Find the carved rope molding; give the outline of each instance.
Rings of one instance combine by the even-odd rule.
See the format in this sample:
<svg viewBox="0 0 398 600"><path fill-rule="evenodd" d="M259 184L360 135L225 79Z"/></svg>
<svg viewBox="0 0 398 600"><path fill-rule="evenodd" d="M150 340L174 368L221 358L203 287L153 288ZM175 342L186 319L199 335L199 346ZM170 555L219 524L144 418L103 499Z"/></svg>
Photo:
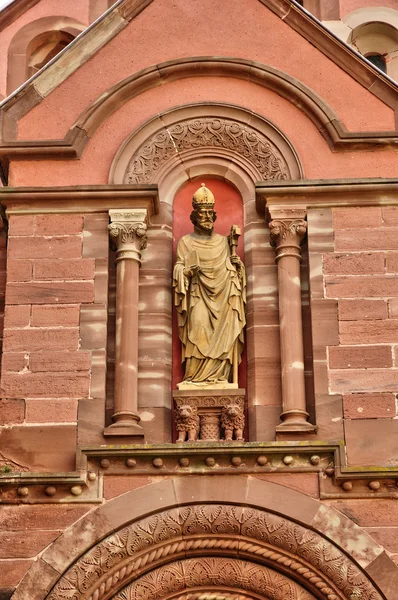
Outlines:
<svg viewBox="0 0 398 600"><path fill-rule="evenodd" d="M227 558L203 557L170 563L152 571L135 581L121 592L114 596L114 600L160 600L171 597L187 589L200 588L214 591L213 600L219 600L218 590L229 588L256 594L260 592L269 600L316 600L314 596L305 590L298 584L279 572L251 562Z"/></svg>
<svg viewBox="0 0 398 600"><path fill-rule="evenodd" d="M299 583L318 598L326 600L351 600L357 593L362 600L382 600L381 596L368 579L362 570L332 543L313 531L277 515L251 508L220 504L182 506L155 514L129 525L104 539L85 554L63 575L48 596L46 600L108 600L132 582L147 573L177 559L194 557L195 553L228 557L237 557L272 567Z"/></svg>
<svg viewBox="0 0 398 600"><path fill-rule="evenodd" d="M240 155L253 164L261 175L263 180L286 180L290 178L289 168L282 155L274 144L264 135L247 125L231 119L214 117L212 118L196 118L182 121L158 132L146 140L131 157L125 176L125 183L134 184L150 182L155 180L155 175L165 162L175 156L177 152L206 147L231 150Z"/></svg>

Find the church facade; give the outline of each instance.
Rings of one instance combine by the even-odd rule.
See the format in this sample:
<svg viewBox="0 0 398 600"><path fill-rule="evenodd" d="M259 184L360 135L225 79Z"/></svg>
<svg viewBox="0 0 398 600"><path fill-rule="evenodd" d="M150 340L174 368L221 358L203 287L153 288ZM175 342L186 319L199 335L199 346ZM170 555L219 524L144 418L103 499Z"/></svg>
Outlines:
<svg viewBox="0 0 398 600"><path fill-rule="evenodd" d="M392 0L375 7L363 0L320 2L313 0L220 0L131 0L78 2L61 11L51 0L16 0L0 12L4 60L0 74L1 208L0 296L3 309L0 420L0 598L18 600L360 600L395 600L398 583L398 160L397 11Z"/></svg>

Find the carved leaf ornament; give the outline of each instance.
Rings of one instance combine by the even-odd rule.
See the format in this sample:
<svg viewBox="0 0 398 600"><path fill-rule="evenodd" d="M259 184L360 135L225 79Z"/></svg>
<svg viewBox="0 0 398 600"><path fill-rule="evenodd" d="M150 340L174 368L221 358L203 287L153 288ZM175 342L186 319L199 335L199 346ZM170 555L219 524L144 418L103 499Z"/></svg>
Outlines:
<svg viewBox="0 0 398 600"><path fill-rule="evenodd" d="M61 578L50 593L46 600L150 600L162 599L199 600L200 596L218 590L228 600L238 599L241 590L244 600L251 598L270 600L350 600L357 593L362 600L383 600L381 596L360 568L333 544L315 532L277 515L253 508L221 504L181 506L152 515L129 525L104 539L82 556L76 562Z"/></svg>
<svg viewBox="0 0 398 600"><path fill-rule="evenodd" d="M133 244L136 238L139 238L139 244L140 250L144 250L147 245L147 240L146 236L147 230L147 225L144 223L125 223L113 222L108 227L110 236L116 241L118 247L127 244Z"/></svg>
<svg viewBox="0 0 398 600"><path fill-rule="evenodd" d="M153 181L155 173L166 162L178 153L198 148L217 148L232 151L245 158L254 165L261 175L263 180L285 180L290 178L288 168L281 154L273 143L264 135L247 125L231 119L210 117L192 119L177 123L153 135L142 144L133 155L129 163L124 182L133 184Z"/></svg>

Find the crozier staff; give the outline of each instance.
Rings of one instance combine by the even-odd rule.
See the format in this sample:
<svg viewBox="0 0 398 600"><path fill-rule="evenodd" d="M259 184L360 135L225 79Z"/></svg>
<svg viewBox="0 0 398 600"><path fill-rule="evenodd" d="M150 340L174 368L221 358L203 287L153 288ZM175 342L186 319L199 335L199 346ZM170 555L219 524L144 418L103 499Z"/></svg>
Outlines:
<svg viewBox="0 0 398 600"><path fill-rule="evenodd" d="M194 226L194 232L184 236L178 242L173 281L180 339L182 343L182 361L185 371L183 382L177 386L182 387L186 384L208 385L232 383L237 388L237 364L240 362L244 339L243 331L245 324L245 294L246 282L244 265L235 251L238 227L234 229L229 238L213 232L216 215L214 208L215 200L211 191L203 184L195 193L192 201L193 209L190 218Z"/></svg>

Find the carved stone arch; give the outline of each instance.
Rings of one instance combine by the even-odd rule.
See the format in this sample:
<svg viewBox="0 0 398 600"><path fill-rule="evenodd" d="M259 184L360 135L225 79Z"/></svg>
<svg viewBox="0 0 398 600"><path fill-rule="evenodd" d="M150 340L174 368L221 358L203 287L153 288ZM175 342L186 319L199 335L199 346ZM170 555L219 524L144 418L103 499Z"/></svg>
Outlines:
<svg viewBox="0 0 398 600"><path fill-rule="evenodd" d="M261 564L237 558L227 558L215 556L189 558L170 563L147 573L135 580L114 596L112 600L140 600L147 595L153 600L186 600L193 597L203 600L203 596L209 595L214 600L220 600L220 593L227 594L226 598L245 599L260 600L316 600L316 596L282 573Z"/></svg>
<svg viewBox="0 0 398 600"><path fill-rule="evenodd" d="M71 527L48 548L27 574L15 592L13 600L33 597L37 600L134 600L154 597L150 594L133 595L134 587L141 586L148 591L154 580L166 582L172 572L180 587L164 589L162 600L205 600L203 596L218 591L229 600L304 600L393 600L388 591L397 579L398 568L366 532L336 510L291 489L254 478L242 476L223 476L223 485L217 477L193 476L163 481L128 492L93 511Z"/></svg>
<svg viewBox="0 0 398 600"><path fill-rule="evenodd" d="M169 172L173 171L177 165L186 169L196 158L212 160L214 164L224 160L234 163L249 175L251 181L298 179L303 178L303 170L296 151L291 143L277 127L265 118L240 106L218 103L199 103L171 109L151 119L131 134L125 141L117 153L112 164L109 177L110 183L125 183L129 184L156 183L161 184Z"/></svg>
<svg viewBox="0 0 398 600"><path fill-rule="evenodd" d="M333 148L350 142L352 136L332 108L308 86L280 70L262 63L235 57L202 56L198 57L181 58L151 66L117 83L99 97L83 111L68 133L69 139L74 145L80 131L84 131L90 139L97 130L111 115L128 101L146 91L170 81L194 77L219 76L241 79L274 92L300 108L315 125L320 133Z"/></svg>

